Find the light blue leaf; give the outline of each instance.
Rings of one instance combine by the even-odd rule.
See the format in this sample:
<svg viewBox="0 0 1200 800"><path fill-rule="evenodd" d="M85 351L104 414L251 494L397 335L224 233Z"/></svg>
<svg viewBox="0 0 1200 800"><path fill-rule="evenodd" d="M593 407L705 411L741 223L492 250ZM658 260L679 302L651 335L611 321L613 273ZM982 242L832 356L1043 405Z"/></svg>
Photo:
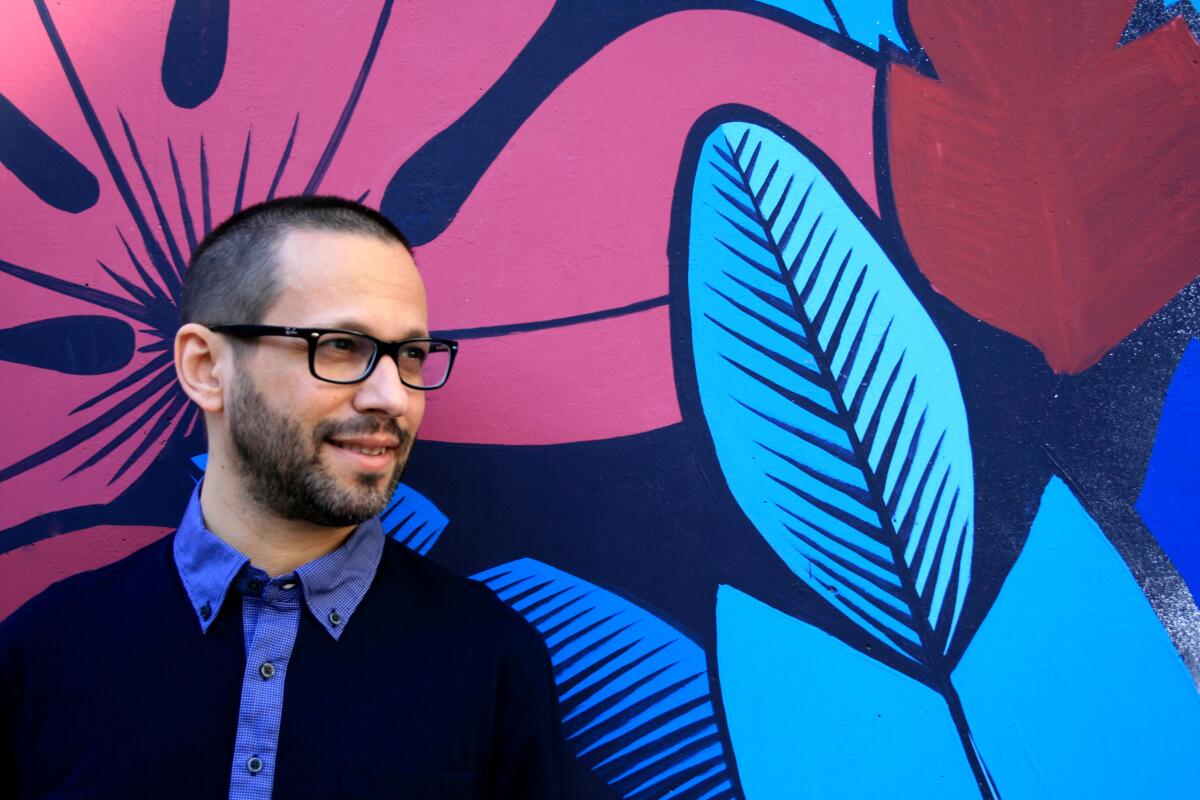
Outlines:
<svg viewBox="0 0 1200 800"><path fill-rule="evenodd" d="M1063 481L1056 477L1048 483L1025 547L953 676L975 740L1005 798L1195 798L1200 790L1200 695L1159 620L1121 558Z"/></svg>
<svg viewBox="0 0 1200 800"><path fill-rule="evenodd" d="M553 661L567 743L578 758L625 798L691 798L707 800L736 797L710 698L705 652L698 645L649 612L601 588L532 559L521 559L474 575L542 632Z"/></svg>
<svg viewBox="0 0 1200 800"><path fill-rule="evenodd" d="M397 488L387 506L380 516L384 534L422 555L428 554L448 524L448 518L433 502L411 487L401 482ZM206 469L208 457L206 453L191 458L192 463L202 472Z"/></svg>
<svg viewBox="0 0 1200 800"><path fill-rule="evenodd" d="M976 798L980 795L945 702L940 694L846 645L818 629L770 607L730 587L720 587L717 602L717 659L722 702L742 786L748 800L777 800L781 798L910 798L924 800Z"/></svg>
<svg viewBox="0 0 1200 800"><path fill-rule="evenodd" d="M906 47L898 32L894 14L894 2L890 0L759 0L765 5L774 6L835 32L840 33L872 49L877 49L880 36L902 49Z"/></svg>
<svg viewBox="0 0 1200 800"><path fill-rule="evenodd" d="M692 198L688 284L692 346L701 405L726 482L742 510L791 570L877 639L912 660L933 668L948 650L966 597L973 541L973 470L965 411L953 363L936 328L882 250L821 170L794 146L761 126L728 122L716 128L703 145Z"/></svg>

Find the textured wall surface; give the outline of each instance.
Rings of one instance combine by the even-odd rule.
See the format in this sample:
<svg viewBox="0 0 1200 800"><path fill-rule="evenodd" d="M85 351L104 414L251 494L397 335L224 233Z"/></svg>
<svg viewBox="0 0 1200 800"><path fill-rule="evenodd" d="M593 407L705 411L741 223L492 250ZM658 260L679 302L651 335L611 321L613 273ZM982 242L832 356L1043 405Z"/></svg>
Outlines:
<svg viewBox="0 0 1200 800"><path fill-rule="evenodd" d="M555 662L576 798L1195 797L1200 721L1200 259L1200 17L1190 3L1158 0L773 0L525 0L521 2L132 0L117 3L17 0L0 10L0 578L0 616L63 576L112 561L171 530L205 465L203 427L174 381L170 355L182 272L197 239L236 208L282 193L338 193L378 207L411 236L429 288L433 329L464 342L454 380L431 398L423 436L385 521L389 535L490 587L543 631Z"/></svg>

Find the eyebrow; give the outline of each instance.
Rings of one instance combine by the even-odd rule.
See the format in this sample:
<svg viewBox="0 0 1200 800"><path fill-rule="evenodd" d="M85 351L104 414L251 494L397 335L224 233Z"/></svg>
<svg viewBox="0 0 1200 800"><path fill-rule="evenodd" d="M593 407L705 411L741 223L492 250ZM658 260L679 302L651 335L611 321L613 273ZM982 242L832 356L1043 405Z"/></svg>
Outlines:
<svg viewBox="0 0 1200 800"><path fill-rule="evenodd" d="M370 330L370 326L366 326L357 321L349 319L343 319L337 321L332 324L323 326L313 326L316 327L323 327L360 332L383 339ZM429 332L422 328L409 328L400 338L392 341L401 341L416 338L429 338Z"/></svg>

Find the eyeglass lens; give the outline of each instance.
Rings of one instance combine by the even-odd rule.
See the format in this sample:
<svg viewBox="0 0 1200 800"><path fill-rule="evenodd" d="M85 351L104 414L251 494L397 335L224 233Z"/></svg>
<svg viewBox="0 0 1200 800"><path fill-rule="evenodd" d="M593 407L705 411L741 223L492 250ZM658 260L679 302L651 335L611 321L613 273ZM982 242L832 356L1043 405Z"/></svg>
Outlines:
<svg viewBox="0 0 1200 800"><path fill-rule="evenodd" d="M318 377L336 382L351 382L360 379L370 366L375 354L375 344L369 339L349 333L328 333L320 336L316 344L312 366ZM396 359L401 378L405 383L418 388L436 387L444 381L450 366L450 348L444 344L425 342L410 342L401 349Z"/></svg>

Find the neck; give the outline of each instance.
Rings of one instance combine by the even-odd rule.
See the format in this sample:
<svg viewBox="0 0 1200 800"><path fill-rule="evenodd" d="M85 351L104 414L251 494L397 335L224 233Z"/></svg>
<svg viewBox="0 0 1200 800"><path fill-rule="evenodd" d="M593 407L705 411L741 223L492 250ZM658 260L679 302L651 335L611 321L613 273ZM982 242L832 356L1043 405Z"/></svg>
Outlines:
<svg viewBox="0 0 1200 800"><path fill-rule="evenodd" d="M234 470L225 463L214 463L211 456L202 487L201 507L205 525L211 532L249 558L252 565L274 577L290 573L299 567L336 549L344 543L355 526L332 528L277 516L246 495Z"/></svg>

